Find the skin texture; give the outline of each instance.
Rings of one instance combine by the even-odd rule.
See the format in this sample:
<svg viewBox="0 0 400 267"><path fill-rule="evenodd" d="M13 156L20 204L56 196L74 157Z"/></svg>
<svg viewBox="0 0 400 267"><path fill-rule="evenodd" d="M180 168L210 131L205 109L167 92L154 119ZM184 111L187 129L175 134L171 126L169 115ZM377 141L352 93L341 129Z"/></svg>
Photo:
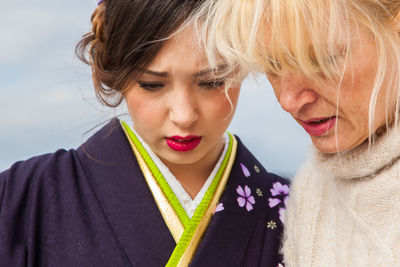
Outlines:
<svg viewBox="0 0 400 267"><path fill-rule="evenodd" d="M168 40L147 68L144 74L134 83L125 98L135 129L157 155L166 165L177 178L191 197L196 196L213 169L223 149L223 135L232 119L237 103L240 87L230 88L228 92L232 105L229 102L224 91L225 87L222 80L217 81L207 72L209 68L204 52L194 43L195 38L191 29L186 29ZM183 152L175 151L168 146L165 138L177 135L182 136L194 135L203 137L200 143L194 150ZM158 72L158 76L148 72Z"/></svg>
<svg viewBox="0 0 400 267"><path fill-rule="evenodd" d="M350 51L346 64L344 53L337 53L343 58L344 73L342 82L334 84L328 81L320 83L300 73L290 73L283 70L283 74L279 76L267 74L278 100L285 111L289 112L301 126L303 121L318 118L324 118L336 116L336 124L322 136L309 135L316 149L326 153L335 153L349 150L356 147L370 137L369 120L369 106L371 94L377 69L377 48L373 36L360 26L358 33L355 32ZM384 83L379 93L375 112L373 132L386 125L386 110L393 114L393 103L387 104L386 97L389 96L395 100L395 96Z"/></svg>

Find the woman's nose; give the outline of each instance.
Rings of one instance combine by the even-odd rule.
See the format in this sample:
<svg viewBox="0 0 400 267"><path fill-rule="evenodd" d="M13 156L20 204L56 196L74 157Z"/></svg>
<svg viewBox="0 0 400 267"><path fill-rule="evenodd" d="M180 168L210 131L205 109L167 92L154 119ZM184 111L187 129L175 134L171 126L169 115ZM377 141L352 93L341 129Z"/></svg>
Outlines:
<svg viewBox="0 0 400 267"><path fill-rule="evenodd" d="M301 75L286 73L288 74L282 74L278 83L274 83L279 87L275 91L277 97L280 104L283 109L293 115L299 112L305 106L314 102L318 98L318 94L313 88L312 84L305 76Z"/></svg>
<svg viewBox="0 0 400 267"><path fill-rule="evenodd" d="M169 118L173 123L182 128L188 128L192 126L198 119L198 110L196 101L193 95L190 94L190 90L183 89L179 89L170 96Z"/></svg>

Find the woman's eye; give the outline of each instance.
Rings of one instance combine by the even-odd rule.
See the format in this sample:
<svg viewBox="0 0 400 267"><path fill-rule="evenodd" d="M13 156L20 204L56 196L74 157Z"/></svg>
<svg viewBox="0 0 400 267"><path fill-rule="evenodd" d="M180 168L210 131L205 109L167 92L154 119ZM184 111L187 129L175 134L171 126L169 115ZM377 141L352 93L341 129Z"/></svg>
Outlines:
<svg viewBox="0 0 400 267"><path fill-rule="evenodd" d="M278 72L282 70L281 64L278 60L270 59L272 58L267 58L269 64L268 64L270 68L270 69L274 71L274 73Z"/></svg>
<svg viewBox="0 0 400 267"><path fill-rule="evenodd" d="M279 77L279 75L277 73L270 71L266 71L266 75L269 80L274 79L280 78Z"/></svg>
<svg viewBox="0 0 400 267"><path fill-rule="evenodd" d="M344 52L340 51L340 52L329 55L325 57L323 61L324 61L325 64L333 65L334 64L341 64L345 55ZM312 61L314 65L318 66L319 65L316 59L315 58L311 58Z"/></svg>
<svg viewBox="0 0 400 267"><path fill-rule="evenodd" d="M145 82L139 81L138 83L140 87L146 90L153 91L160 89L164 87L164 84L160 83L150 82Z"/></svg>
<svg viewBox="0 0 400 267"><path fill-rule="evenodd" d="M220 87L224 85L225 81L221 80L215 80L211 81L204 81L199 83L199 86L207 89L211 89Z"/></svg>

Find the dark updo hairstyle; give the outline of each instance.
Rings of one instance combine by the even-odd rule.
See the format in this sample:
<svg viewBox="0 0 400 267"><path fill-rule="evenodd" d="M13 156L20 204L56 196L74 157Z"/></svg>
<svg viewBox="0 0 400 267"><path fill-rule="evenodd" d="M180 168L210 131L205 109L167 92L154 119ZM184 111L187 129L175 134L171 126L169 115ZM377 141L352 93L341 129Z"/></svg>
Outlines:
<svg viewBox="0 0 400 267"><path fill-rule="evenodd" d="M104 0L96 9L91 17L92 31L84 35L82 40L76 45L76 55L84 62L91 66L94 86L97 96L101 103L111 107L116 107L123 101L124 95L129 88L128 84L136 79L149 64L169 37L176 32L202 2L201 0Z"/></svg>

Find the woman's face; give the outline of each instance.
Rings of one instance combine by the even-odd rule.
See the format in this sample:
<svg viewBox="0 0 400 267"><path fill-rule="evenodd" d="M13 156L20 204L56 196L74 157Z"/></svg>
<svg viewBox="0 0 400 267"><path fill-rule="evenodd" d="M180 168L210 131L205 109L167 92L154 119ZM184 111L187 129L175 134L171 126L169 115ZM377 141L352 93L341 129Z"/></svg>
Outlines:
<svg viewBox="0 0 400 267"><path fill-rule="evenodd" d="M378 63L377 48L372 35L360 28L359 36L355 37L351 45L351 52L344 67L344 75L339 89L339 83L335 84L328 82L318 83L301 74L285 72L280 76L267 75L274 89L277 98L284 110L290 113L293 117L305 130L310 136L315 147L322 152L333 153L351 149L359 145L369 137L369 105ZM377 99L373 131L385 125L386 121L386 102L387 88L383 85Z"/></svg>
<svg viewBox="0 0 400 267"><path fill-rule="evenodd" d="M147 68L144 73L132 86L126 97L127 104L135 129L139 134L168 167L172 164L200 164L212 160L217 159L223 147L223 136L233 116L237 103L240 87L232 88L228 91L232 106L226 96L224 81L213 78L204 53L195 43L193 32L188 29L168 40Z"/></svg>

